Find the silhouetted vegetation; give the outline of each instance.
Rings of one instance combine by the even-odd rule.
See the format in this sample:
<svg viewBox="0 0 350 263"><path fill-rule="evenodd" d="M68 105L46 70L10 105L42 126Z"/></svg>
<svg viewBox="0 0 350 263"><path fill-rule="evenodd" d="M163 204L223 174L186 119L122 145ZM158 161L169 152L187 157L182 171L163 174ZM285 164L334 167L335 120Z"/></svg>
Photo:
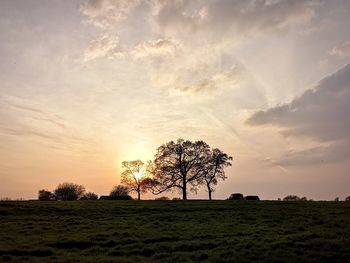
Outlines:
<svg viewBox="0 0 350 263"><path fill-rule="evenodd" d="M233 195L232 193L228 199L229 200L244 200L244 198L243 194L239 193L233 193Z"/></svg>
<svg viewBox="0 0 350 263"><path fill-rule="evenodd" d="M345 201L350 201L350 196L349 196L345 198Z"/></svg>
<svg viewBox="0 0 350 263"><path fill-rule="evenodd" d="M109 197L111 201L112 200L132 200L132 198L129 194L129 191L127 187L126 186L118 185L114 187L110 193Z"/></svg>
<svg viewBox="0 0 350 263"><path fill-rule="evenodd" d="M260 199L258 196L254 195L250 196L245 196L244 199L246 200L259 201Z"/></svg>
<svg viewBox="0 0 350 263"><path fill-rule="evenodd" d="M124 170L122 174L121 175L121 182L123 186L127 187L128 191L131 192L136 192L137 194L137 199L140 200L141 198L141 193L145 193L149 187L150 173L149 169L150 163L146 164L144 163L140 160L137 160L133 161L126 161L122 162L122 167Z"/></svg>
<svg viewBox="0 0 350 263"><path fill-rule="evenodd" d="M60 183L54 191L54 195L57 200L66 201L70 201L77 200L83 196L85 192L85 188L84 186L73 183L62 183L61 185Z"/></svg>
<svg viewBox="0 0 350 263"><path fill-rule="evenodd" d="M289 195L285 197L284 196L283 201L299 201L300 199L301 198L295 195Z"/></svg>
<svg viewBox="0 0 350 263"><path fill-rule="evenodd" d="M204 162L205 170L204 175L202 179L204 182L206 186L209 197L209 200L212 200L212 192L216 191L215 190L215 187L220 179L223 180L227 179L226 178L224 168L228 166L231 166L230 160L232 160L232 157L227 155L227 154L222 152L221 150L216 148L217 149L213 149Z"/></svg>
<svg viewBox="0 0 350 263"><path fill-rule="evenodd" d="M152 193L159 194L165 191L171 191L176 189L182 192L183 200L187 200L188 187L195 192L198 187L206 183L210 198L218 179L225 179L225 175L223 169L226 166L230 165L229 161L233 158L217 149L211 150L208 144L202 141L197 141L193 142L186 140L178 139L177 142L171 141L159 147L155 156L154 166L152 170L153 178L151 187Z"/></svg>
<svg viewBox="0 0 350 263"><path fill-rule="evenodd" d="M88 192L84 194L83 195L81 198L80 196L80 200L98 200L98 195L92 192Z"/></svg>
<svg viewBox="0 0 350 263"><path fill-rule="evenodd" d="M38 200L43 201L51 201L56 199L54 194L50 191L43 189L38 191Z"/></svg>
<svg viewBox="0 0 350 263"><path fill-rule="evenodd" d="M214 201L210 202L197 200L184 202L154 201L127 202L123 201L105 202L101 201L51 202L0 202L0 262L83 262L214 262L348 262L350 257L350 202L293 202L261 201L257 202L243 201Z"/></svg>

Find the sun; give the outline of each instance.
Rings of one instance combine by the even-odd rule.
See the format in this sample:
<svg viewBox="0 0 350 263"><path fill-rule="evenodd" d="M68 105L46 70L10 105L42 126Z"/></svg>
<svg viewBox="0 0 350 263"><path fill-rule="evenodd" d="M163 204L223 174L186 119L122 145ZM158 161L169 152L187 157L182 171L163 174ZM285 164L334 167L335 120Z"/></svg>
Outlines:
<svg viewBox="0 0 350 263"><path fill-rule="evenodd" d="M133 174L137 180L141 179L144 175L144 171L142 170L138 171L140 172L136 172Z"/></svg>

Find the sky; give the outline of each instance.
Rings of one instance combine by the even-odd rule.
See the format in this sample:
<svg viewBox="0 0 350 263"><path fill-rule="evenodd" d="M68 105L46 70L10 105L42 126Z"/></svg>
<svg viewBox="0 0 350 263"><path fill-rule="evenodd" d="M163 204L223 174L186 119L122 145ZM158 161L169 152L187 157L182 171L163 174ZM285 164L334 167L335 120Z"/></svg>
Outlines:
<svg viewBox="0 0 350 263"><path fill-rule="evenodd" d="M0 198L36 198L38 189L54 189L59 183L68 182L83 184L87 190L100 194L108 194L112 187L120 182L121 162L127 160L151 160L161 144L180 138L205 141L212 147L219 148L233 157L232 167L226 169L227 180L218 183L213 199L223 199L236 192L246 195L258 195L263 199L276 199L292 194L319 200L332 200L336 197L343 199L350 193L350 0L319 1L265 0L172 0L85 0L0 0ZM191 193L188 198L208 198L204 188L196 194ZM178 192L164 194L168 196L179 196ZM144 198L155 198L150 193Z"/></svg>

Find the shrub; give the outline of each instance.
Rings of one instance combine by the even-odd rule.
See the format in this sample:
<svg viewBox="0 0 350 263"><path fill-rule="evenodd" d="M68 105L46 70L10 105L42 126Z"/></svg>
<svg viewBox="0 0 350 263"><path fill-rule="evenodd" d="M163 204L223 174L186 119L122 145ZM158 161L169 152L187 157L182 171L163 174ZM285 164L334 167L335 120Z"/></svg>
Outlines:
<svg viewBox="0 0 350 263"><path fill-rule="evenodd" d="M345 201L350 201L350 196L349 196L345 198Z"/></svg>
<svg viewBox="0 0 350 263"><path fill-rule="evenodd" d="M285 197L284 196L283 201L300 201L300 197L299 197L295 195L289 195Z"/></svg>
<svg viewBox="0 0 350 263"><path fill-rule="evenodd" d="M96 200L98 199L98 195L92 192L87 192L89 193L85 193L80 199L81 200Z"/></svg>
<svg viewBox="0 0 350 263"><path fill-rule="evenodd" d="M84 186L72 183L62 183L61 185L60 183L54 191L54 194L57 200L68 201L76 200L83 196L85 190Z"/></svg>
<svg viewBox="0 0 350 263"><path fill-rule="evenodd" d="M124 186L120 185L116 186L115 186L110 193L110 195L109 196L111 200L132 200L132 198L129 194L128 188Z"/></svg>
<svg viewBox="0 0 350 263"><path fill-rule="evenodd" d="M308 200L307 197L304 197L300 198L300 201L307 201Z"/></svg>
<svg viewBox="0 0 350 263"><path fill-rule="evenodd" d="M182 200L182 199L178 197L176 197L172 198L173 201L177 201Z"/></svg>
<svg viewBox="0 0 350 263"><path fill-rule="evenodd" d="M43 201L48 201L55 200L55 198L54 194L50 191L43 189L38 191L38 200Z"/></svg>
<svg viewBox="0 0 350 263"><path fill-rule="evenodd" d="M228 199L229 200L244 200L243 194L239 193L234 193L233 195L232 193Z"/></svg>
<svg viewBox="0 0 350 263"><path fill-rule="evenodd" d="M337 202L339 201L339 197L337 197L333 200Z"/></svg>
<svg viewBox="0 0 350 263"><path fill-rule="evenodd" d="M168 197L165 196L161 197L155 198L155 200L164 200L162 201L166 200L170 200Z"/></svg>
<svg viewBox="0 0 350 263"><path fill-rule="evenodd" d="M257 196L247 196L246 195L245 200L252 200L257 201L261 199Z"/></svg>

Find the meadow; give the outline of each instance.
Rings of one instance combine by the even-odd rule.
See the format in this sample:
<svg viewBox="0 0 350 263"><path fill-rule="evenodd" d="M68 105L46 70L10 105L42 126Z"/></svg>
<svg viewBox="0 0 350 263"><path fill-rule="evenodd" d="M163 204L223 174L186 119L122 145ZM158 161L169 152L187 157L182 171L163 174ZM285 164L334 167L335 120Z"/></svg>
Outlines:
<svg viewBox="0 0 350 263"><path fill-rule="evenodd" d="M59 201L46 202L34 201L12 202L0 202L0 262L7 262L179 262L330 262L350 262L350 202L290 202L268 201L198 201Z"/></svg>

